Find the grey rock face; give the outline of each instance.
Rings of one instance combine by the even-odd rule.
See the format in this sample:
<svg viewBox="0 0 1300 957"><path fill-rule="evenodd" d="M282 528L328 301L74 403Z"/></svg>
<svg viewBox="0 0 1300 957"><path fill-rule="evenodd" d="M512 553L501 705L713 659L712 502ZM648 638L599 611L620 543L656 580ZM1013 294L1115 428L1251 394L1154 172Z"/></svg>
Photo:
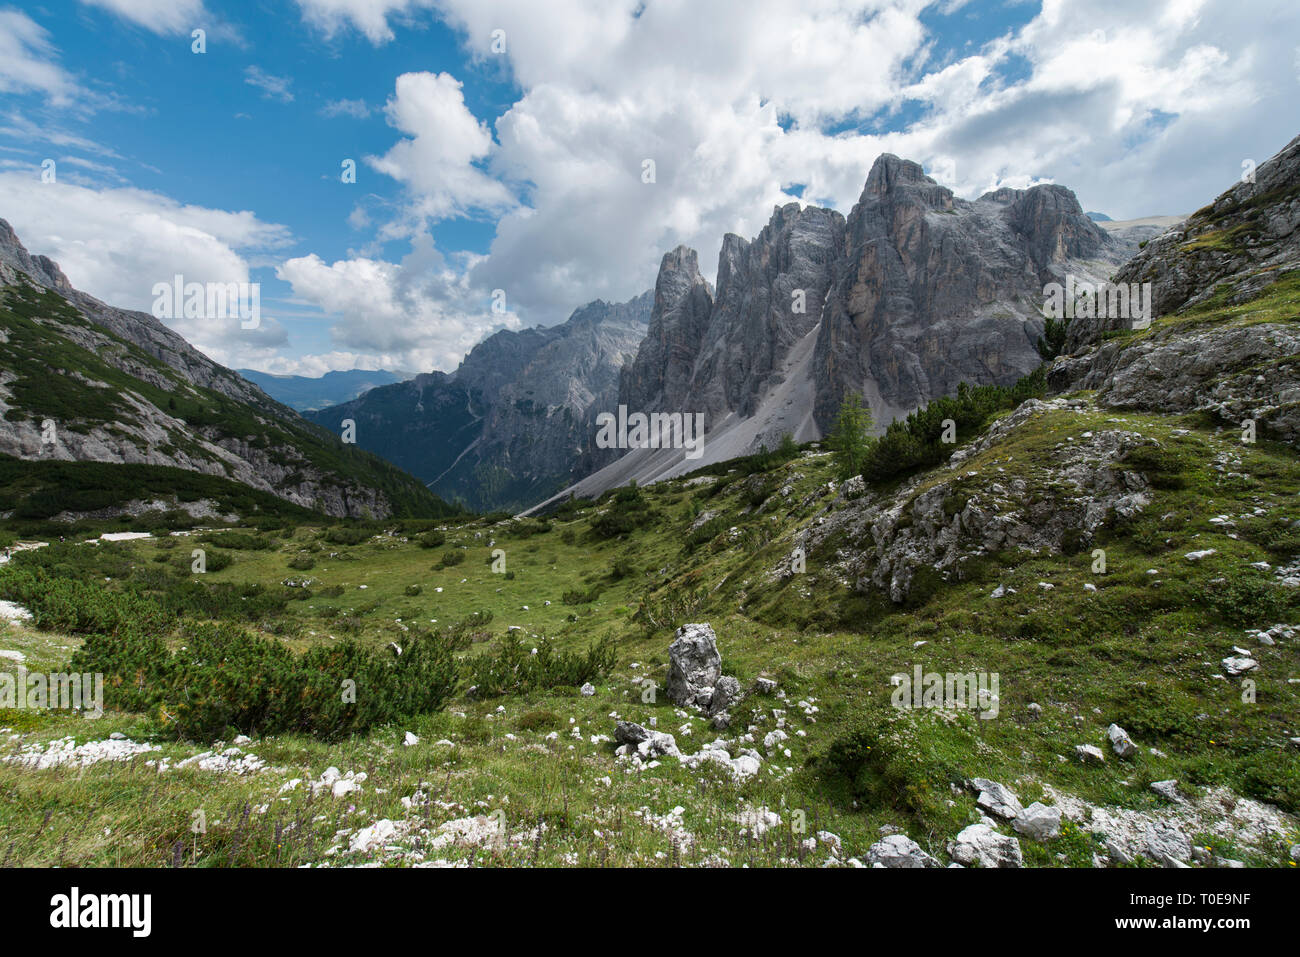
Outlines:
<svg viewBox="0 0 1300 957"><path fill-rule="evenodd" d="M707 623L683 624L669 648L670 663L665 690L670 699L681 706L696 705L706 708L710 705L714 690L721 676L721 660L713 630Z"/></svg>
<svg viewBox="0 0 1300 957"><path fill-rule="evenodd" d="M1152 240L1116 273L1115 283L1152 282L1152 309L1155 316L1163 316L1222 294L1227 305L1248 301L1281 277L1287 269L1295 267L1300 236L1300 136L1296 137L1274 156L1257 167L1254 183L1239 182L1177 227ZM1084 345L1096 343L1101 335L1122 325L1110 319L1073 323L1066 348L1075 353Z"/></svg>
<svg viewBox="0 0 1300 957"><path fill-rule="evenodd" d="M1015 830L1029 838L1039 841L1047 841L1060 835L1062 813L1059 808L1036 802L1020 811L1012 824Z"/></svg>
<svg viewBox="0 0 1300 957"><path fill-rule="evenodd" d="M846 393L864 392L880 425L938 396L952 394L960 383L1011 383L1040 364L1035 342L1041 331L1042 286L1067 271L1089 276L1098 263L1119 264L1126 249L1085 216L1071 192L1059 186L1041 186L1025 191L1003 189L967 203L925 175L917 164L887 154L876 160L859 201L847 220L844 259L838 263L823 315L814 361L817 381L816 420L826 431Z"/></svg>
<svg viewBox="0 0 1300 957"><path fill-rule="evenodd" d="M473 348L453 374L430 373L405 382L372 390L350 402L310 414L314 420L335 428L344 417L356 420L358 442L429 483L433 491L481 510L524 508L570 484L614 454L595 448L597 414L616 409L620 370L630 361L646 333L652 299L649 292L625 303L592 302L575 311L565 323L552 327L497 332Z"/></svg>
<svg viewBox="0 0 1300 957"><path fill-rule="evenodd" d="M1128 430L1094 430L1058 448L1050 465L1025 474L1023 480L1003 487L995 475L974 479L966 475L965 462L1012 439L1021 428L1030 426L1038 416L1082 411L1087 405L1076 400L1055 399L1048 402L1030 400L989 428L983 436L953 455L946 470L925 477L922 491L918 482L904 484L893 496L864 496L832 511L824 522L810 526L800 544L811 554L833 537L851 542L836 555L836 570L863 590L878 588L900 603L908 597L918 572L954 575L968 559L1007 548L1060 552L1068 536L1087 543L1111 514L1134 516L1150 503L1145 477L1136 472L1115 467L1129 451L1150 441ZM1040 480L1071 488L1071 495L1027 499L1026 482ZM790 574L784 565L772 575ZM962 503L954 513L953 501Z"/></svg>
<svg viewBox="0 0 1300 957"><path fill-rule="evenodd" d="M689 392L696 358L699 352L713 303L712 289L699 272L697 252L685 246L680 246L663 256L654 292L654 302L648 331L633 361L622 373L619 391L619 403L627 405L630 411L703 411Z"/></svg>
<svg viewBox="0 0 1300 957"><path fill-rule="evenodd" d="M935 868L940 866L939 862L925 851L915 842L903 834L893 834L886 837L872 845L865 854L865 862L870 866L903 869Z"/></svg>
<svg viewBox="0 0 1300 957"><path fill-rule="evenodd" d="M1018 868L1023 866L1023 857L1019 842L1016 838L1002 834L983 823L971 825L962 830L948 845L948 854L958 863L968 867L977 864L984 868Z"/></svg>
<svg viewBox="0 0 1300 957"><path fill-rule="evenodd" d="M1095 390L1098 403L1112 408L1156 411L1166 413L1205 412L1237 427L1245 418L1255 420L1259 432L1293 444L1300 441L1300 337L1293 329L1274 324L1244 326L1222 325L1187 329L1178 325L1157 327L1139 341L1111 340L1078 355L1058 359L1049 372L1048 383L1053 391ZM1268 364L1268 376L1258 373L1262 364Z"/></svg>
<svg viewBox="0 0 1300 957"><path fill-rule="evenodd" d="M1124 319L1075 319L1068 328L1067 352L1049 371L1049 386L1055 391L1097 389L1097 401L1104 406L1174 413L1205 412L1236 428L1247 418L1255 422L1258 432L1294 444L1300 439L1300 338L1288 325L1210 314L1211 321L1168 320L1137 336L1105 337L1128 324ZM1257 170L1256 183L1239 183L1179 225L1150 242L1114 276L1117 283L1151 283L1153 316L1158 319L1214 301L1229 306L1250 301L1300 265L1300 140L1299 136Z"/></svg>
<svg viewBox="0 0 1300 957"><path fill-rule="evenodd" d="M817 327L834 265L843 251L844 217L832 210L793 203L774 209L770 222L752 242L728 233L719 256L716 294L691 377L691 401L697 401L708 422L717 422L731 412L743 417L754 415L767 391L780 380L784 364L794 346ZM780 438L768 437L771 446Z"/></svg>

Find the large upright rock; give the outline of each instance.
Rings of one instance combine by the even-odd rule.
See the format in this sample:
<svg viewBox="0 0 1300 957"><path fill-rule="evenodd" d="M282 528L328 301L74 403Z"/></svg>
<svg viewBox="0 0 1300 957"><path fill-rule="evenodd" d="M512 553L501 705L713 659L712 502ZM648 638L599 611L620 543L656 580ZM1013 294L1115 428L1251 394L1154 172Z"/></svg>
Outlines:
<svg viewBox="0 0 1300 957"><path fill-rule="evenodd" d="M669 649L670 664L665 690L670 699L681 706L698 705L707 709L710 705L715 687L721 677L721 659L713 629L705 622L681 625Z"/></svg>

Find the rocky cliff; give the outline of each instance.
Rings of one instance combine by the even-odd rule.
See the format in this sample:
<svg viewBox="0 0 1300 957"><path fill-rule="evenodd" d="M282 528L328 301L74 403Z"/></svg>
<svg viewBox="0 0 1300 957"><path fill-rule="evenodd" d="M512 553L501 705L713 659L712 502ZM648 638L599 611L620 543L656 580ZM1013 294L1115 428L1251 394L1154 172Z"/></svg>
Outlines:
<svg viewBox="0 0 1300 957"><path fill-rule="evenodd" d="M1149 242L1115 276L1116 283L1151 283L1153 324L1137 331L1116 318L1076 319L1068 328L1067 352L1049 371L1049 383L1055 391L1096 390L1098 402L1108 407L1208 414L1233 428L1294 443L1300 440L1300 334L1296 304L1300 286L1300 140L1299 136L1256 170L1255 182L1239 182L1181 224Z"/></svg>
<svg viewBox="0 0 1300 957"><path fill-rule="evenodd" d="M1055 185L993 191L973 201L962 200L927 176L918 164L885 154L874 163L859 199L847 219L833 210L793 203L775 209L767 226L752 241L728 234L719 254L716 291L700 275L695 251L680 247L663 257L648 335L622 378L618 401L630 411L704 413L708 434L702 460L658 449L638 449L607 463L572 490L587 495L633 480L644 483L775 445L787 433L804 442L828 433L846 394L861 393L872 410L877 430L938 396L954 394L959 384L1009 384L1038 366L1045 284L1073 275L1080 281L1102 282L1160 226L1111 224L1104 230L1084 213L1071 190Z"/></svg>
<svg viewBox="0 0 1300 957"><path fill-rule="evenodd" d="M827 430L847 392L865 393L881 426L934 398L953 393L960 383L1011 383L1040 364L1036 343L1042 329L1043 285L1072 273L1083 279L1105 279L1132 249L1113 239L1084 214L1072 192L1058 185L1043 185L1026 190L1000 189L969 203L927 177L917 164L886 154L875 162L860 199L848 219L845 255L837 261L834 281L824 309L814 364L817 423Z"/></svg>

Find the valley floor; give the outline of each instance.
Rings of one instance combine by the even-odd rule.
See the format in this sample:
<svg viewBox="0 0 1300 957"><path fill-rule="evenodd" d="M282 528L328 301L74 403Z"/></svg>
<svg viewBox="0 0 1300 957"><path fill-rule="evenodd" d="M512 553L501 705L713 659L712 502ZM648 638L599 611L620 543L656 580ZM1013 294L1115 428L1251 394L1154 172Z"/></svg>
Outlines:
<svg viewBox="0 0 1300 957"><path fill-rule="evenodd" d="M832 456L816 450L748 473L743 466L656 484L637 493L639 504L583 503L548 519L444 525L445 545L422 548L417 534L376 527L353 544L331 543L328 529L290 526L223 539L230 565L198 577L185 571L205 531L23 552L0 573L0 598L10 599L5 576L33 557L112 590L125 581L164 592L174 580L252 585L304 595L269 614L221 613L300 650L352 636L373 648L490 611L461 658L492 653L510 633L579 652L606 635L617 641L614 668L589 684L479 698L462 683L446 709L339 742L235 728L219 742L180 741L163 713L108 712L95 721L64 712L0 709L0 858L6 866L487 866L870 866L873 862L1041 866L1296 866L1300 833L1300 569L1300 467L1293 452L1191 419L1098 410L1086 396L1021 410L1015 428L967 451L953 464L882 489L837 482ZM1036 497L1083 495L1066 469L1071 447L1108 449L1103 438L1121 432L1159 446L1162 459L1096 461L1093 468L1132 473L1146 503L1059 550L1028 536L988 544L989 514L1029 527ZM705 621L716 631L723 669L747 691L725 728L668 700L663 687L675 627ZM997 674L996 716L968 708L895 708L893 675L923 672ZM62 671L81 638L13 608L0 628L0 670ZM869 583L871 567L904 534L928 564L897 604ZM997 783L1023 808L1035 802L1062 812L1059 834L1043 840L1017 829ZM612 740L620 719L672 735L674 749L640 755ZM927 493L944 485L943 524L931 542L917 538ZM1136 749L1121 758L1107 736L1112 723L1126 730ZM601 518L622 509L636 519L614 535ZM806 543L806 571L792 572L791 554ZM1224 668L1232 657L1254 662L1238 675ZM1094 547L1106 549L1106 571L1095 571ZM1104 760L1080 759L1089 744ZM184 645L184 624L168 641Z"/></svg>

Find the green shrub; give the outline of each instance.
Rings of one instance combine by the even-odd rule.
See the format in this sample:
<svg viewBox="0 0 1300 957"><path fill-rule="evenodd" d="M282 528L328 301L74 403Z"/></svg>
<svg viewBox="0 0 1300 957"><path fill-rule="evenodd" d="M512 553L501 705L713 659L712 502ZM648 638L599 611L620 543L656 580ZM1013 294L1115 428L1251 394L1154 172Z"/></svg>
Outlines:
<svg viewBox="0 0 1300 957"><path fill-rule="evenodd" d="M236 550L265 550L271 548L271 543L263 538L231 531L207 533L202 540L218 547Z"/></svg>
<svg viewBox="0 0 1300 957"><path fill-rule="evenodd" d="M965 810L951 801L951 785L962 781L968 772L963 762L978 751L971 727L978 720L965 711L954 721L930 711L906 711L890 709L872 711L849 722L824 748L809 759L816 773L825 780L831 792L844 802L856 801L870 809L889 808L905 812L925 828L953 834L964 825Z"/></svg>
<svg viewBox="0 0 1300 957"><path fill-rule="evenodd" d="M357 545L369 539L373 533L366 528L346 526L336 526L328 529L325 534L325 540L331 544L342 545Z"/></svg>
<svg viewBox="0 0 1300 957"><path fill-rule="evenodd" d="M556 651L549 639L539 638L535 646L526 646L514 632L510 632L501 641L501 646L495 654L481 654L465 662L466 679L478 697L493 697L558 687L577 687L588 681L608 674L615 664L615 646L612 638L606 637L589 647L585 654Z"/></svg>
<svg viewBox="0 0 1300 957"><path fill-rule="evenodd" d="M1039 397L1046 392L1045 367L1041 367L1010 386L989 385L972 387L964 383L960 384L956 396L937 399L910 414L904 421L894 421L867 451L862 473L867 482L882 483L898 479L918 470L935 466L945 462L961 443L979 432L995 414L1016 407L1027 399ZM943 442L946 420L952 420L956 431L956 442Z"/></svg>
<svg viewBox="0 0 1300 957"><path fill-rule="evenodd" d="M446 543L446 535L442 531L434 529L424 533L417 538L418 543L421 548L435 548L440 547Z"/></svg>
<svg viewBox="0 0 1300 957"><path fill-rule="evenodd" d="M454 691L459 673L448 643L430 635L413 636L398 659L348 640L313 648L299 657L277 641L251 634L229 624L187 625L180 647L171 653L159 639L136 631L117 636L91 635L74 655L70 668L105 674L106 704L135 711L157 708L166 728L183 737L202 741L228 737L232 732L253 734L300 732L330 739L442 709Z"/></svg>
<svg viewBox="0 0 1300 957"><path fill-rule="evenodd" d="M110 590L101 584L54 576L44 568L8 567L0 577L0 596L28 608L32 613L35 626L40 629L75 635L98 634L112 636L133 632L166 633L174 623L173 617L156 602L134 590Z"/></svg>
<svg viewBox="0 0 1300 957"><path fill-rule="evenodd" d="M313 569L316 564L315 558L310 554L301 552L288 562L288 567L293 570L306 571Z"/></svg>
<svg viewBox="0 0 1300 957"><path fill-rule="evenodd" d="M1189 466L1180 455L1171 449L1154 444L1145 444L1132 449L1124 455L1121 461L1126 468L1143 473L1153 488L1165 490L1180 489L1186 487L1186 473Z"/></svg>
<svg viewBox="0 0 1300 957"><path fill-rule="evenodd" d="M588 603L595 601L599 598L600 592L600 587L594 585L586 591L576 589L566 590L561 597L562 603L568 605L576 605Z"/></svg>
<svg viewBox="0 0 1300 957"><path fill-rule="evenodd" d="M441 567L446 568L456 566L462 563L465 559L465 551L457 549L453 549L444 552L441 558Z"/></svg>
<svg viewBox="0 0 1300 957"><path fill-rule="evenodd" d="M1283 621L1297 610L1297 597L1293 591L1275 583L1265 574L1250 570L1233 569L1214 584L1206 584L1200 599L1230 624L1240 626L1258 625L1262 622Z"/></svg>
<svg viewBox="0 0 1300 957"><path fill-rule="evenodd" d="M605 510L591 522L592 532L599 538L608 539L627 534L648 525L654 520L655 514L642 490L634 483L618 489L606 496L602 501L606 506Z"/></svg>

